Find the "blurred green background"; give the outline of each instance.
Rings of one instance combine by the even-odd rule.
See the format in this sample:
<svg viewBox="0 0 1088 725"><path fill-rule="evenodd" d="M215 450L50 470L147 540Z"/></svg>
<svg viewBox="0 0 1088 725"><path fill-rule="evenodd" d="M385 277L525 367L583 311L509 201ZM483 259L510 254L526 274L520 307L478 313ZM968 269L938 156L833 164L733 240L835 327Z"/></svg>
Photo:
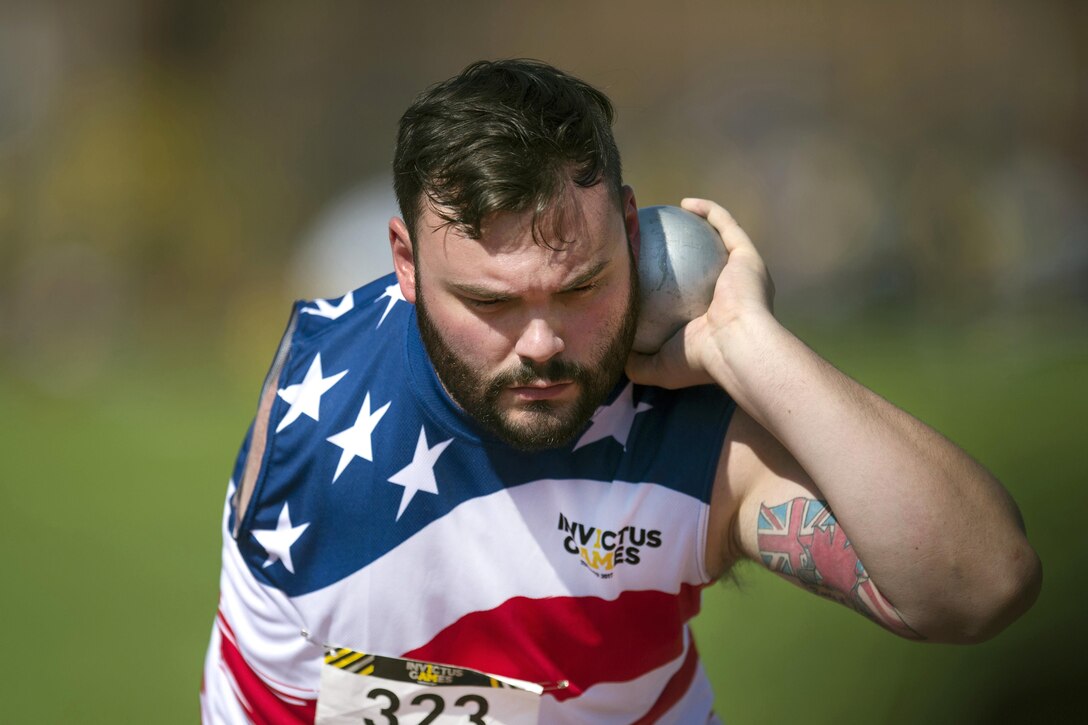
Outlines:
<svg viewBox="0 0 1088 725"><path fill-rule="evenodd" d="M7 2L0 3L0 548L5 555L0 693L5 722L193 722L204 649L216 606L220 518L228 475L293 297L334 296L389 269L383 224L394 210L387 181L396 119L417 92L481 57L531 56L548 60L605 89L616 103L626 178L644 205L706 195L728 206L764 252L778 287L777 312L802 338L847 372L943 431L991 468L1013 491L1044 564L1045 586L1036 607L997 639L971 648L898 642L862 619L752 568L709 592L695 630L726 722L1056 722L1088 715L1078 687L1088 644L1077 563L1088 543L1077 517L1087 514L1088 352L1088 6L1080 2L746 3L661 2L227 3L203 1Z"/></svg>

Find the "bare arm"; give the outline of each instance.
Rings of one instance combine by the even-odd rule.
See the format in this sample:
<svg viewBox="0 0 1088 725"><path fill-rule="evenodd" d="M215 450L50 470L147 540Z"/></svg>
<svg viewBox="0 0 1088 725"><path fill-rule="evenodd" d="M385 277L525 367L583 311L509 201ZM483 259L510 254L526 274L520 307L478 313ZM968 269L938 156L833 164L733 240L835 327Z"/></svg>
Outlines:
<svg viewBox="0 0 1088 725"><path fill-rule="evenodd" d="M685 200L685 208L705 215L721 234L731 254L707 314L693 321L654 357L633 357L627 369L634 380L673 387L713 381L727 389L745 413L730 428L714 496L708 558L720 571L739 556L749 557L813 590L853 606L898 634L940 641L978 641L999 632L1032 604L1040 586L1040 564L1024 535L1017 507L997 480L948 439L833 368L777 322L771 312L772 287L763 262L743 231L720 206L701 200ZM791 526L793 551L773 552L774 546L785 547Z"/></svg>
<svg viewBox="0 0 1088 725"><path fill-rule="evenodd" d="M924 639L876 587L851 541L831 508L806 473L773 436L741 410L734 416L723 453L712 508L711 542L708 546L708 562L715 572L722 572L740 557L752 559L802 588L851 608L898 635L912 639ZM741 496L729 483L753 487L751 493Z"/></svg>

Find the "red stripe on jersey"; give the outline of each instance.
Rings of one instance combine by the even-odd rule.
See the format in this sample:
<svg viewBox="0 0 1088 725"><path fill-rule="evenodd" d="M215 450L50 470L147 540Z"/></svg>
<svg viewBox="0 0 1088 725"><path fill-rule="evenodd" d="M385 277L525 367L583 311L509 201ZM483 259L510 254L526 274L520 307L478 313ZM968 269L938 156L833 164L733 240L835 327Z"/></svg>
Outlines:
<svg viewBox="0 0 1088 725"><path fill-rule="evenodd" d="M278 725L313 724L316 713L316 700L301 699L279 692L266 683L250 666L236 646L234 633L220 611L217 617L221 633L220 651L221 659L235 682L239 696L239 701L248 716L255 725Z"/></svg>
<svg viewBox="0 0 1088 725"><path fill-rule="evenodd" d="M588 688L600 682L626 682L675 660L683 652L683 625L699 611L701 586L684 585L678 594L650 591L629 591L610 601L594 597L513 598L492 610L469 613L445 629L422 647L403 653L402 657L454 665L538 683L569 681L569 687L550 693L559 701L579 696Z"/></svg>
<svg viewBox="0 0 1088 725"><path fill-rule="evenodd" d="M666 685L658 699L646 714L633 725L647 725L657 722L659 718L681 699L690 687L697 671L698 655L694 641L692 641L681 667L673 676Z"/></svg>

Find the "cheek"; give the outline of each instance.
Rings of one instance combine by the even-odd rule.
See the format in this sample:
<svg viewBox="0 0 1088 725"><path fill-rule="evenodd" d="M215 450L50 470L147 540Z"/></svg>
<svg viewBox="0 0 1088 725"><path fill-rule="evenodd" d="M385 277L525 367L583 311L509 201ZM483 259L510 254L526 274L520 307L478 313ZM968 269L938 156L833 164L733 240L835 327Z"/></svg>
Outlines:
<svg viewBox="0 0 1088 725"><path fill-rule="evenodd" d="M476 367L493 367L505 361L513 347L508 336L504 334L501 328L463 308L456 314L449 315L440 322L443 337L447 344L460 358Z"/></svg>
<svg viewBox="0 0 1088 725"><path fill-rule="evenodd" d="M629 306L630 295L626 289L618 288L604 299L586 316L587 320L595 324L598 332L598 337L609 337L615 334L622 325Z"/></svg>

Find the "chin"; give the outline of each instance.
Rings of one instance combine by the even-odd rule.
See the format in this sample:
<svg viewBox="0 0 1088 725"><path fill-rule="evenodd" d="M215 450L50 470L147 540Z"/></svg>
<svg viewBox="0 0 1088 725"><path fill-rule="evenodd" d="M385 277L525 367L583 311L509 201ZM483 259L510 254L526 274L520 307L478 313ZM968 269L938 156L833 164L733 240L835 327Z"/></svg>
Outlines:
<svg viewBox="0 0 1088 725"><path fill-rule="evenodd" d="M577 420L570 418L575 405L569 404L558 410L550 403L543 404L537 401L516 411L503 416L501 428L492 431L507 444L520 450L531 452L563 447L572 441L584 428L591 416L580 416Z"/></svg>

